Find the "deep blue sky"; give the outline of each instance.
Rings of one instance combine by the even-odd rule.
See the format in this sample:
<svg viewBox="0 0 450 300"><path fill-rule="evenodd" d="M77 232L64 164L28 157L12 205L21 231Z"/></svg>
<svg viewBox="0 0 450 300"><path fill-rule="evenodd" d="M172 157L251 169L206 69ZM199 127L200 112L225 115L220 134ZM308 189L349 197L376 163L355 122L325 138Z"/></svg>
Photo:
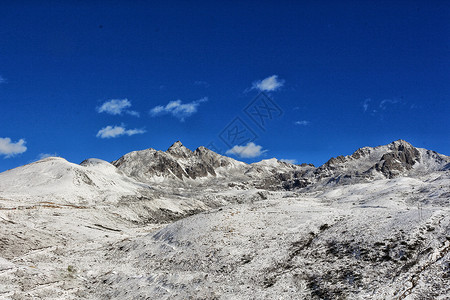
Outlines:
<svg viewBox="0 0 450 300"><path fill-rule="evenodd" d="M237 117L254 133L253 142L262 155L241 160L249 162L275 157L320 165L333 156L350 154L359 147L385 144L403 138L415 145L450 155L450 3L446 1L163 1L158 4L151 1L11 1L0 5L0 154L0 172L35 160L44 155L56 154L79 164L84 158L95 157L111 161L128 152L151 147L164 150L178 139L191 149L212 143L224 153L229 148L220 137L223 130ZM266 119L262 130L244 111L258 93L257 82L274 75L280 86L265 92L281 111ZM113 99L128 100L129 105L117 115L100 112L101 105ZM104 139L98 131L112 129L122 127L126 134ZM149 113L159 105L159 113ZM169 108L167 103L180 100Z"/></svg>

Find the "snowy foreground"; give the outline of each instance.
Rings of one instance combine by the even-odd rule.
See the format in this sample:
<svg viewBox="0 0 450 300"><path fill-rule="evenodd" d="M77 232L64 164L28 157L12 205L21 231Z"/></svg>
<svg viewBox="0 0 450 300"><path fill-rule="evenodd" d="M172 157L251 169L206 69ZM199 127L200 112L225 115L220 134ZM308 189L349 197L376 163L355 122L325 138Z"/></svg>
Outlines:
<svg viewBox="0 0 450 300"><path fill-rule="evenodd" d="M219 185L215 188L155 185L151 186L127 177L101 161L88 161L83 168L60 159L53 159L23 167L0 174L0 299L450 299L450 170L446 169L415 176L401 176L342 185L320 186L314 189L272 190L232 185L226 188ZM42 175L36 183L33 168L39 168ZM54 191L58 188L71 191L66 195ZM17 191L18 186L27 184L29 189ZM26 174L32 174L33 178L26 179ZM21 183L18 174L25 180ZM87 180L82 171L89 175Z"/></svg>

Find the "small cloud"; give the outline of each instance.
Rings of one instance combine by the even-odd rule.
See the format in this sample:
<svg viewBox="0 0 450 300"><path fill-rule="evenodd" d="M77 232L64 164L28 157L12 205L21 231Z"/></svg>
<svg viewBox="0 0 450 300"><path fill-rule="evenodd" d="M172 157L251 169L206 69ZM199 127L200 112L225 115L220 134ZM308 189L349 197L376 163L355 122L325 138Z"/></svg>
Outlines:
<svg viewBox="0 0 450 300"><path fill-rule="evenodd" d="M140 113L136 111L132 111L128 110L124 112L132 116L139 117L140 117Z"/></svg>
<svg viewBox="0 0 450 300"><path fill-rule="evenodd" d="M37 158L37 160L41 160L49 157L58 157L60 156L56 153L40 153Z"/></svg>
<svg viewBox="0 0 450 300"><path fill-rule="evenodd" d="M296 121L295 124L296 125L306 126L310 124L310 121L302 120L300 121Z"/></svg>
<svg viewBox="0 0 450 300"><path fill-rule="evenodd" d="M412 109L407 102L406 103L402 97L394 97L381 100L373 100L369 98L364 101L362 105L363 105L364 113L370 114L371 116L375 117L380 120L383 121L391 115L401 113L407 109Z"/></svg>
<svg viewBox="0 0 450 300"><path fill-rule="evenodd" d="M364 100L363 105L364 112L365 112L367 111L369 107L369 102L370 104L371 100L369 97L368 99Z"/></svg>
<svg viewBox="0 0 450 300"><path fill-rule="evenodd" d="M46 158L53 157L60 157L58 153L41 153L33 160L29 161L29 163L38 161Z"/></svg>
<svg viewBox="0 0 450 300"><path fill-rule="evenodd" d="M265 78L265 79L254 82L252 86L252 89L257 89L261 91L274 91L278 89L284 85L284 80L279 80L277 75L272 75L272 76Z"/></svg>
<svg viewBox="0 0 450 300"><path fill-rule="evenodd" d="M107 126L98 131L96 137L103 138L115 138L120 136L125 135L131 136L137 134L142 134L146 132L145 130L141 129L131 129L127 130L123 125L119 126Z"/></svg>
<svg viewBox="0 0 450 300"><path fill-rule="evenodd" d="M297 164L297 160L295 159L280 159L279 161L292 164Z"/></svg>
<svg viewBox="0 0 450 300"><path fill-rule="evenodd" d="M0 155L4 155L6 159L14 156L18 154L25 153L23 152L27 151L27 147L25 146L25 142L26 143L24 139L20 139L17 143L13 143L10 138L0 138Z"/></svg>
<svg viewBox="0 0 450 300"><path fill-rule="evenodd" d="M206 87L206 88L209 87L209 83L205 81L196 81L195 80L194 85Z"/></svg>
<svg viewBox="0 0 450 300"><path fill-rule="evenodd" d="M0 84L6 83L6 79L0 75Z"/></svg>
<svg viewBox="0 0 450 300"><path fill-rule="evenodd" d="M400 101L396 99L386 99L381 101L379 106L381 110L386 110L388 105L395 104L399 103Z"/></svg>
<svg viewBox="0 0 450 300"><path fill-rule="evenodd" d="M100 113L104 112L113 115L120 115L125 112L126 113L133 116L139 117L139 112L126 109L130 107L131 107L131 102L127 99L113 99L103 103L100 107L97 108L97 111Z"/></svg>
<svg viewBox="0 0 450 300"><path fill-rule="evenodd" d="M31 163L42 160L43 159L51 157L60 157L59 154L55 153L41 153L37 155L37 157L32 160L28 161L28 163Z"/></svg>
<svg viewBox="0 0 450 300"><path fill-rule="evenodd" d="M247 145L243 146L236 145L232 148L226 151L227 156L228 155L235 155L242 158L252 158L260 156L264 153L268 151L266 150L262 150L262 146L254 144L253 142L249 142Z"/></svg>
<svg viewBox="0 0 450 300"><path fill-rule="evenodd" d="M164 114L171 114L178 119L183 122L186 118L197 112L199 105L204 102L208 101L208 97L206 97L187 103L182 103L181 100L170 101L167 105L163 106L161 105L157 106L150 110L150 115L153 117Z"/></svg>

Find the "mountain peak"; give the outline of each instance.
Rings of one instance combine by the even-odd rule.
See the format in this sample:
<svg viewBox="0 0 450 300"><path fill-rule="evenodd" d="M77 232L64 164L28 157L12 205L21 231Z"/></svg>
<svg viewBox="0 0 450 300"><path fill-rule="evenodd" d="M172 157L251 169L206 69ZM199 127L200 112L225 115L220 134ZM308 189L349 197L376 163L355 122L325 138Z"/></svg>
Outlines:
<svg viewBox="0 0 450 300"><path fill-rule="evenodd" d="M413 146L411 144L404 140L400 139L398 140L397 140L391 143L392 146L395 146L393 147L397 149L400 148L412 148Z"/></svg>
<svg viewBox="0 0 450 300"><path fill-rule="evenodd" d="M206 152L211 151L211 150L203 146L199 146L195 151L202 152Z"/></svg>
<svg viewBox="0 0 450 300"><path fill-rule="evenodd" d="M173 147L179 147L183 146L184 147L181 141L179 140L177 141L170 146L169 149Z"/></svg>
<svg viewBox="0 0 450 300"><path fill-rule="evenodd" d="M187 157L191 156L193 152L189 149L184 146L181 142L182 141L178 141L176 142L170 146L166 152L172 155L180 157Z"/></svg>
<svg viewBox="0 0 450 300"><path fill-rule="evenodd" d="M220 156L221 155L203 146L199 146L194 152L194 154L201 156L206 155Z"/></svg>

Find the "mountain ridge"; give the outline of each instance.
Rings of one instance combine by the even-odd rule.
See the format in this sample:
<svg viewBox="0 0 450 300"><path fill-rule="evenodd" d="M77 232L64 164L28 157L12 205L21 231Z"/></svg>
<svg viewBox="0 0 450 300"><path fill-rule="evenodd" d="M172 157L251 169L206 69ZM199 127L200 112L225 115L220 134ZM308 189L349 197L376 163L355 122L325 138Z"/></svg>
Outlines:
<svg viewBox="0 0 450 300"><path fill-rule="evenodd" d="M450 293L447 281L450 257L450 157L429 150L416 148L403 140L386 145L360 148L350 155L333 158L318 168L311 165L294 165L271 158L249 165L218 154L204 147L191 151L178 142L166 151L147 149L128 153L112 163L94 157L75 165L62 158L52 157L0 173L0 296L9 299L126 299L154 298L159 299L221 298L232 299L299 299L346 298L357 299L402 299L406 297L421 299L441 299Z"/></svg>
<svg viewBox="0 0 450 300"><path fill-rule="evenodd" d="M156 175L161 182L161 177L180 180L193 179L204 179L221 176L233 178L244 182L260 180L259 187L267 189L291 188L300 188L316 184L342 184L374 180L384 178L393 178L405 175L413 175L418 172L437 171L450 162L450 157L428 150L414 147L409 143L403 140L398 140L388 144L375 147L367 147L359 148L350 155L334 157L317 168L310 164L294 164L283 162L274 158L247 164L216 153L202 146L192 151L183 146L181 142L177 141L165 152L160 151L158 155L153 154L153 160L146 154L145 150L128 153L111 163L130 176L137 176L142 180L151 182ZM148 168L150 163L156 166Z"/></svg>
<svg viewBox="0 0 450 300"><path fill-rule="evenodd" d="M349 155L333 157L319 167L309 164L293 164L281 161L275 158L263 160L250 164L219 154L202 146L193 151L187 148L178 140L165 151L157 150L151 148L127 153L111 163L96 159L86 159L79 166L114 166L117 171L124 175L144 184L159 184L167 182L167 184L199 184L219 178L224 178L233 181L246 182L253 186L258 186L264 189L292 189L316 185L339 184L348 184L385 178L391 179L400 176L412 176L429 172L443 170L450 167L450 157L438 153L434 151L415 147L403 140L398 140L389 144L373 147L361 147ZM53 158L47 158L28 165L46 162ZM54 158L65 161L63 158Z"/></svg>

